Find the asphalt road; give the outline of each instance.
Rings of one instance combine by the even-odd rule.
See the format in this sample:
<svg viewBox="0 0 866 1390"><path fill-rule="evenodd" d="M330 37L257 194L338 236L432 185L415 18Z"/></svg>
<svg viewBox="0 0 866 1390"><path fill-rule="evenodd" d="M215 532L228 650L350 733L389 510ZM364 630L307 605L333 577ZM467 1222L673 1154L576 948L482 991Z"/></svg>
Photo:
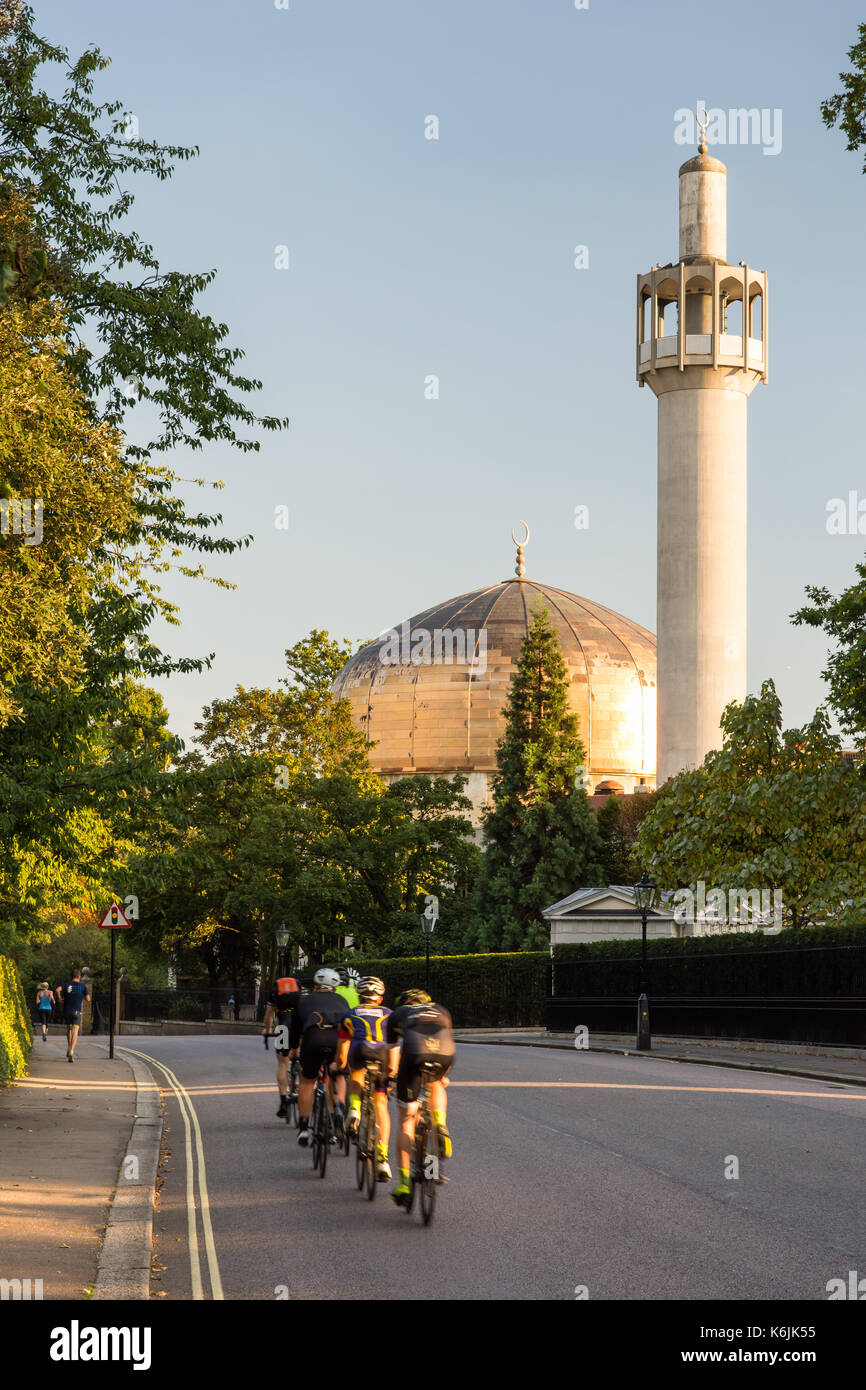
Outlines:
<svg viewBox="0 0 866 1390"><path fill-rule="evenodd" d="M429 1229L394 1207L382 1186L371 1204L354 1187L354 1160L332 1152L324 1181L314 1173L309 1152L297 1148L295 1132L276 1120L275 1058L255 1036L220 1038L123 1039L123 1044L170 1067L185 1090L199 1123L213 1241L209 1242L194 1116L189 1115L189 1152L178 1098L163 1075L170 1130L157 1228L157 1294L173 1300L193 1297L193 1267L201 1270L201 1297L236 1299L432 1298L573 1300L654 1299L827 1300L827 1281L866 1269L866 1229L862 1185L866 1089L618 1055L473 1045L461 1046L449 1095L449 1124L456 1150Z"/></svg>

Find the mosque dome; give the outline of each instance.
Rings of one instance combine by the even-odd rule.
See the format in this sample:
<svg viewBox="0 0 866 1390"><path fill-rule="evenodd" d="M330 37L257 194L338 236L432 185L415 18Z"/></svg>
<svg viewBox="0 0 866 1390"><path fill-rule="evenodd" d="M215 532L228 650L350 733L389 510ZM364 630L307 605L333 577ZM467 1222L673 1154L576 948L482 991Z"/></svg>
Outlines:
<svg viewBox="0 0 866 1390"><path fill-rule="evenodd" d="M371 766L386 780L415 773L469 775L468 790L478 810L486 801L489 775L496 771L496 745L503 732L505 705L535 605L546 606L561 644L570 679L570 704L577 716L587 759L587 790L591 793L626 792L655 786L656 710L656 637L641 625L593 601L552 586L523 578L522 551L518 552L518 577L484 587L431 606L362 648L345 664L335 683L335 692L349 701L356 720L369 741Z"/></svg>

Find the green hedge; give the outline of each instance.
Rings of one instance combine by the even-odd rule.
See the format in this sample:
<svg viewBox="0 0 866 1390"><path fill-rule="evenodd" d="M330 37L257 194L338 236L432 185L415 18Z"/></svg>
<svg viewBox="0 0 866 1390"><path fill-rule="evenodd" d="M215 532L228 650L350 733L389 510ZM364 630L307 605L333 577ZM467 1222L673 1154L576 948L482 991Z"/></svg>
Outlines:
<svg viewBox="0 0 866 1390"><path fill-rule="evenodd" d="M761 952L821 946L866 945L866 923L842 927L818 926L797 929L790 928L768 937L762 933L734 932L697 937L648 939L646 955L682 955L750 951ZM557 945L553 949L553 958L557 963L585 959L620 959L641 955L641 939L637 938Z"/></svg>
<svg viewBox="0 0 866 1390"><path fill-rule="evenodd" d="M4 1084L23 1076L32 1044L32 1036L29 1017L17 967L9 958L0 956L0 1084Z"/></svg>
<svg viewBox="0 0 866 1390"><path fill-rule="evenodd" d="M547 951L491 954L430 956L430 991L436 1001L448 1008L456 1027L519 1027L544 1025L545 965L549 958ZM402 991L411 987L425 987L425 957L388 959L353 959L348 963L362 975L380 976L386 986L385 1003L391 1006ZM305 985L311 983L314 972L312 968L303 972L300 978Z"/></svg>

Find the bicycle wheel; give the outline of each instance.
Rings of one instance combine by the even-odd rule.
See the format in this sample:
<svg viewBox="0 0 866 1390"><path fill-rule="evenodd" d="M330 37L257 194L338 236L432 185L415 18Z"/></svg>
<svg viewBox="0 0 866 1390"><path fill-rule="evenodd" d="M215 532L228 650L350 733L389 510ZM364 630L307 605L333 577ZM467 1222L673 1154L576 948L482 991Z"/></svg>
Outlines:
<svg viewBox="0 0 866 1390"><path fill-rule="evenodd" d="M418 1146L417 1157L420 1166L419 1195L421 1216L424 1224L429 1225L434 1212L438 1170L438 1156L436 1152L435 1128L431 1125L424 1130L421 1142Z"/></svg>
<svg viewBox="0 0 866 1390"><path fill-rule="evenodd" d="M369 1138L366 1171L367 1198L370 1202L375 1198L377 1185L376 1176L376 1156L378 1140L378 1124L374 1102L371 1097L370 1104L370 1113L368 1131Z"/></svg>
<svg viewBox="0 0 866 1390"><path fill-rule="evenodd" d="M359 1191L363 1190L365 1174L365 1157L366 1137L364 1113L362 1109L356 1144L356 1157L355 1174L357 1187Z"/></svg>
<svg viewBox="0 0 866 1390"><path fill-rule="evenodd" d="M321 1125L321 1115L322 1097L317 1085L310 1123L312 1138L311 1144L314 1170L319 1171L322 1149L320 1133Z"/></svg>
<svg viewBox="0 0 866 1390"><path fill-rule="evenodd" d="M320 1124L321 1146L321 1153L319 1171L319 1177L324 1178L327 1166L331 1129L331 1120L326 1098L323 1092L322 1099Z"/></svg>

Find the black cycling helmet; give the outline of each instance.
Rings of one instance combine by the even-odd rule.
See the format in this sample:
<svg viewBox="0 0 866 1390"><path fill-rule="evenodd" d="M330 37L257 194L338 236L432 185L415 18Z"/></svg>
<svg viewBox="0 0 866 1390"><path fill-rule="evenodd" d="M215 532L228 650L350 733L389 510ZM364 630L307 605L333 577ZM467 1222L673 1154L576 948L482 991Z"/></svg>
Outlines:
<svg viewBox="0 0 866 1390"><path fill-rule="evenodd" d="M405 991L399 996L396 1002L398 1008L405 1005L418 1006L433 1003L431 996L423 990L414 988Z"/></svg>
<svg viewBox="0 0 866 1390"><path fill-rule="evenodd" d="M348 986L350 982L350 974L348 968L343 966L334 967L334 968L339 977L341 986Z"/></svg>

